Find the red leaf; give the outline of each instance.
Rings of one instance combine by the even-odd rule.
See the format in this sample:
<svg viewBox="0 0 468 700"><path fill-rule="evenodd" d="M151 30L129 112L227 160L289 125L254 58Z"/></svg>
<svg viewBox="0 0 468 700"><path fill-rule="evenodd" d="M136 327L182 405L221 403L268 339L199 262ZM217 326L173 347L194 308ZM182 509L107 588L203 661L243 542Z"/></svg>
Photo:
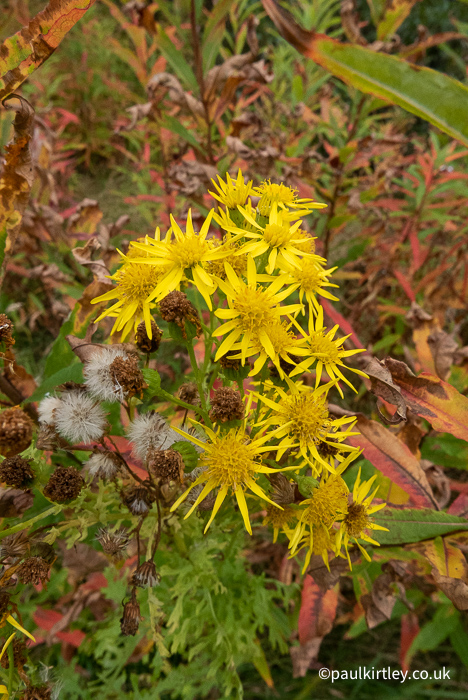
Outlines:
<svg viewBox="0 0 468 700"><path fill-rule="evenodd" d="M419 623L418 618L415 613L411 612L402 615L401 620L400 654L399 653L400 664L403 672L408 672L411 661L411 656L408 655L413 641L419 632Z"/></svg>
<svg viewBox="0 0 468 700"><path fill-rule="evenodd" d="M324 593L309 574L305 576L301 598L301 608L299 613L298 630L300 644L304 645L314 638L320 637L321 638L331 631L335 619L338 599L337 593L335 589L330 589Z"/></svg>
<svg viewBox="0 0 468 700"><path fill-rule="evenodd" d="M63 631L56 633L56 637L62 641L67 643L77 648L81 645L86 636L81 630L67 631L69 632Z"/></svg>
<svg viewBox="0 0 468 700"><path fill-rule="evenodd" d="M350 323L334 308L330 302L322 298L321 300L321 304L327 317L335 324L339 325L344 334L351 334L350 340L356 348L364 348L364 347Z"/></svg>
<svg viewBox="0 0 468 700"><path fill-rule="evenodd" d="M49 609L37 608L33 615L33 618L35 622L40 628L48 631L52 629L55 624L60 621L64 616L60 613Z"/></svg>
<svg viewBox="0 0 468 700"><path fill-rule="evenodd" d="M464 516L468 515L468 493L461 492L457 497L450 506L447 511L450 515L451 514L459 516Z"/></svg>

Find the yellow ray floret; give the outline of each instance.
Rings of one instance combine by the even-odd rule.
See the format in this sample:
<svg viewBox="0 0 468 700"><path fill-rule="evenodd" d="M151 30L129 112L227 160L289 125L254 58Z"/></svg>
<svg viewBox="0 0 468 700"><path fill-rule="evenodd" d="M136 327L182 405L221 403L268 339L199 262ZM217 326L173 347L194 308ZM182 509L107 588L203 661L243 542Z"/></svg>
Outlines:
<svg viewBox="0 0 468 700"><path fill-rule="evenodd" d="M334 471L333 467L320 454L318 447L321 443L336 445L337 434L342 439L359 434L351 432L351 426L344 431L340 431L342 427L357 420L352 415L333 420L328 413L327 392L334 384L333 381L318 388L304 387L294 383L286 377L289 388L287 393L280 387L275 387L275 391L270 398L263 394L256 394L257 398L264 404L266 417L262 416L262 420L257 424L272 427L278 425L276 435L280 440L278 456L279 460L290 444L296 445L303 458L310 463L312 459L319 463L329 471ZM354 451L355 447L344 445L340 445L341 450Z"/></svg>
<svg viewBox="0 0 468 700"><path fill-rule="evenodd" d="M267 355L274 361L278 355L271 341L268 330L271 326L279 321L281 316L291 314L302 309L300 304L281 306L281 302L287 298L295 289L295 284L285 287L283 278L277 278L267 286L262 286L258 281L254 260L249 256L247 266L247 283L240 279L231 266L226 264L227 281L217 278L218 285L227 298L229 308L216 310L215 314L218 318L228 321L212 333L215 337L226 336L217 351L215 361L230 352L234 344L240 339L241 360L244 365L247 354L254 338L258 338Z"/></svg>
<svg viewBox="0 0 468 700"><path fill-rule="evenodd" d="M343 517L339 530L336 534L336 541L335 545L337 555L340 551L342 546L344 547L350 568L352 568L348 549L350 541L355 543L365 558L369 561L371 560L369 554L362 546L358 540L360 539L375 546L381 546L378 542L366 534L366 530L375 530L388 531L388 529L373 522L370 516L385 507L387 503L383 503L372 506L371 504L378 490L378 486L369 496L369 492L377 476L376 474L370 479L361 483L361 467L353 488L352 501L349 505L347 512Z"/></svg>
<svg viewBox="0 0 468 700"><path fill-rule="evenodd" d="M239 169L236 180L232 179L228 172L226 175L226 182L218 175L218 180L219 184L213 179L211 180L217 192L208 191L214 198L226 206L229 210L235 210L238 205L244 205L251 194L253 190L252 180L245 184L241 169Z"/></svg>
<svg viewBox="0 0 468 700"><path fill-rule="evenodd" d="M305 347L308 351L309 357L305 359L291 372L290 377L294 376L310 369L315 364L316 380L314 385L319 386L322 373L324 369L332 381L337 380L336 387L342 398L343 393L339 385L339 380L344 382L357 393L356 389L343 374L340 368L342 367L363 377L367 377L366 373L360 370L348 367L344 364L343 359L365 351L364 349L345 350L342 346L345 341L352 334L336 339L334 337L340 326L336 325L329 331L324 327L323 308L319 307L316 319L311 313L309 317L309 332L307 336L296 321L292 321L302 335L305 342Z"/></svg>
<svg viewBox="0 0 468 700"><path fill-rule="evenodd" d="M297 198L297 190L281 183L279 184L273 183L269 180L265 180L259 187L254 190L253 194L260 197L257 207L259 212L262 216L268 217L273 205L276 204L279 208L287 211L290 210L289 215L294 215L294 210L301 209L305 211L296 212L296 218L313 210L327 208L326 204L317 202L310 198Z"/></svg>
<svg viewBox="0 0 468 700"><path fill-rule="evenodd" d="M192 221L191 210L189 210L187 218L186 231L182 231L171 214L171 227L164 240L146 238L145 243L133 243L132 247L143 252L148 257L136 258L135 262L166 268L166 273L148 297L148 301L159 301L173 290L178 289L185 276L197 287L211 311L212 306L210 297L216 291L216 283L213 277L205 268L207 262L220 259L226 256L226 251L221 247L216 248L207 238L213 210L209 214L202 226L199 233L195 232Z"/></svg>
<svg viewBox="0 0 468 700"><path fill-rule="evenodd" d="M338 285L329 282L328 278L337 267L325 270L315 256L310 257L304 257L301 261L299 269L290 265L281 264L281 268L285 271L289 272L289 281L298 285L299 296L301 301L305 297L309 304L310 313L318 313L321 307L317 299L317 295L333 301L338 301L338 298L329 292L326 288L335 287L337 289Z"/></svg>
<svg viewBox="0 0 468 700"><path fill-rule="evenodd" d="M247 489L260 498L281 510L280 506L271 501L256 481L259 474L275 473L279 471L266 466L261 461L263 453L276 449L264 444L274 436L275 431L251 438L246 432L246 420L240 428L232 429L225 433L215 432L204 426L208 438L207 442L202 442L193 436L175 428L177 432L203 449L198 465L205 469L189 488L174 504L171 509L172 512L183 502L193 487L203 484L203 488L185 517L189 516L203 499L213 490L218 489L212 513L206 527L205 532L211 524L228 493L234 493L248 533L252 534L245 495Z"/></svg>

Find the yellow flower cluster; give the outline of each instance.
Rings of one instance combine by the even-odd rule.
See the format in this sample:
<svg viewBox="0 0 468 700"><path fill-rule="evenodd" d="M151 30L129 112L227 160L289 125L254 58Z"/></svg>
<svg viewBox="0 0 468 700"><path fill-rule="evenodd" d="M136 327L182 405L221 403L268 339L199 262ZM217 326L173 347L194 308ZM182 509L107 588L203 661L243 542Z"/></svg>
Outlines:
<svg viewBox="0 0 468 700"><path fill-rule="evenodd" d="M204 324L206 348L217 345L210 364L212 368L224 358L240 368L229 372L218 369L226 387L236 380L245 402L244 420L211 421L207 412L197 437L175 428L199 448L199 474L171 508L178 508L194 488L187 517L212 491L215 495L213 508L205 529L209 527L229 493L233 495L248 532L252 534L247 499L269 503L265 522L273 526L275 539L281 531L287 535L292 557L305 548L305 571L313 554L320 554L328 567L330 556L347 556L350 564L349 545L356 544L366 558L370 556L359 541L378 545L367 533L380 528L370 517L385 504L371 505L375 492L369 495L374 479L361 483L360 471L351 494L342 473L361 452L345 442L353 433L354 417L333 418L329 411L327 394L335 388L343 397L341 382L356 391L343 371L365 376L363 371L345 366L345 359L361 351L344 349L345 337L337 337L338 326L326 329L320 298L337 300L329 290L338 286L329 281L333 271L315 251L315 239L303 227L303 217L327 205L299 197L289 186L265 181L257 188L239 172L236 179L219 177L211 194L223 206L210 212L197 233L189 210L184 232L171 215L171 227L163 238L158 228L154 237L132 243L118 271L112 277L117 286L92 302L115 302L100 315L115 317L114 330L125 338L143 320L151 339L151 315L163 298L175 290L195 288L202 295L210 316L210 332ZM304 500L293 498L285 501L268 491L268 479L280 472L289 474L287 484L297 483ZM243 382L248 373L256 388L244 395ZM203 407L209 401L202 378ZM217 235L211 232L214 223L220 228Z"/></svg>

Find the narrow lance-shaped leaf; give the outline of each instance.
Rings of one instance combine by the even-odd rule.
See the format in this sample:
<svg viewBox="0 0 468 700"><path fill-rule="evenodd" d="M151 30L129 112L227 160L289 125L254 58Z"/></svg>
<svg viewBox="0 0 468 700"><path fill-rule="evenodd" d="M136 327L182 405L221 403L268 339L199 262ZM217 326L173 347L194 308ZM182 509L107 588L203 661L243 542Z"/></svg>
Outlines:
<svg viewBox="0 0 468 700"><path fill-rule="evenodd" d="M361 46L341 43L324 35L305 30L296 23L290 14L278 6L274 0L262 0L265 10L277 27L282 36L301 53L311 59L334 75L363 92L371 94L397 105L429 122L454 138L468 145L468 121L466 117L468 110L468 88L460 82L444 74L428 68L409 63L398 57L380 53Z"/></svg>
<svg viewBox="0 0 468 700"><path fill-rule="evenodd" d="M387 508L373 515L373 521L382 526L388 528L388 532L384 531L374 531L373 536L382 545L386 545L412 543L453 533L468 530L468 522L464 519L444 512L427 509L397 509Z"/></svg>
<svg viewBox="0 0 468 700"><path fill-rule="evenodd" d="M29 23L14 35L6 39L0 47L0 99L17 89L31 73L35 71L53 53L67 33L93 4L96 0L50 0L48 6L34 17Z"/></svg>

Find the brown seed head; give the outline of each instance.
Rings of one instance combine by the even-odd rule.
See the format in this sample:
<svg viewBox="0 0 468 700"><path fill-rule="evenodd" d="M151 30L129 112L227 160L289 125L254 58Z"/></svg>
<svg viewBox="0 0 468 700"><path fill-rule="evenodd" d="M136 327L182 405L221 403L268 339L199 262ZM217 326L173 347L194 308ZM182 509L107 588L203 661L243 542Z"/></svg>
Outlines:
<svg viewBox="0 0 468 700"><path fill-rule="evenodd" d="M272 473L267 476L274 489L270 499L282 506L295 502L295 483L291 484L287 478L281 473L276 474Z"/></svg>
<svg viewBox="0 0 468 700"><path fill-rule="evenodd" d="M137 633L141 619L140 610L140 606L136 598L136 593L134 589L130 601L124 605L122 617L120 621L121 627L121 632L123 636L133 636Z"/></svg>
<svg viewBox="0 0 468 700"><path fill-rule="evenodd" d="M178 390L177 395L181 400L192 405L196 406L200 405L200 398L197 385L195 382L188 382L181 385Z"/></svg>
<svg viewBox="0 0 468 700"><path fill-rule="evenodd" d="M147 561L138 567L135 571L132 577L132 585L145 588L153 587L159 584L161 577L156 571L156 567L153 561Z"/></svg>
<svg viewBox="0 0 468 700"><path fill-rule="evenodd" d="M147 458L147 465L152 474L162 483L166 483L170 481L182 482L184 471L184 463L180 453L172 449L166 450L149 450Z"/></svg>
<svg viewBox="0 0 468 700"><path fill-rule="evenodd" d="M51 700L51 689L46 685L40 685L38 686L29 686L20 697L20 700Z"/></svg>
<svg viewBox="0 0 468 700"><path fill-rule="evenodd" d="M143 484L136 484L138 485L131 486L121 492L121 500L133 515L142 515L147 513L155 499L147 487Z"/></svg>
<svg viewBox="0 0 468 700"><path fill-rule="evenodd" d="M0 316L0 342L4 342L7 346L11 346L16 342L12 336L14 326L12 322L3 312Z"/></svg>
<svg viewBox="0 0 468 700"><path fill-rule="evenodd" d="M129 536L127 531L124 527L119 529L114 532L110 532L107 528L101 528L97 533L96 538L99 542L105 554L116 560L122 559L129 540Z"/></svg>
<svg viewBox="0 0 468 700"><path fill-rule="evenodd" d="M0 543L0 558L19 559L23 557L29 550L29 539L25 530L5 537Z"/></svg>
<svg viewBox="0 0 468 700"><path fill-rule="evenodd" d="M159 304L159 312L162 318L168 322L174 322L181 328L183 336L186 337L185 328L185 321L189 321L195 325L197 338L202 332L199 318L196 310L185 294L178 291L172 291L161 300Z"/></svg>
<svg viewBox="0 0 468 700"><path fill-rule="evenodd" d="M137 358L133 355L128 355L127 357L117 356L112 362L109 367L109 373L114 383L117 387L121 387L123 395L127 399L137 395L142 398L144 389L148 386L144 379L143 375L139 366Z"/></svg>
<svg viewBox="0 0 468 700"><path fill-rule="evenodd" d="M244 416L244 405L240 393L234 389L229 387L222 387L215 391L211 401L210 419L219 423L223 423L232 420L241 420Z"/></svg>
<svg viewBox="0 0 468 700"><path fill-rule="evenodd" d="M151 321L152 338L150 339L147 334L145 322L143 320L138 326L136 332L135 341L137 346L140 351L149 354L156 352L159 348L162 336L162 332L153 319Z"/></svg>
<svg viewBox="0 0 468 700"><path fill-rule="evenodd" d="M7 458L2 462L0 464L0 481L6 483L7 485L19 488L26 484L27 486L34 477L34 473L30 466L32 460L27 460L16 454L15 456Z"/></svg>
<svg viewBox="0 0 468 700"><path fill-rule="evenodd" d="M0 591L0 616L3 617L8 610L9 608L10 598L9 594L4 591Z"/></svg>
<svg viewBox="0 0 468 700"><path fill-rule="evenodd" d="M31 443L33 428L33 423L27 414L18 407L3 410L0 414L0 453L7 457L11 457L20 453L27 449Z"/></svg>
<svg viewBox="0 0 468 700"><path fill-rule="evenodd" d="M320 442L317 447L317 449L320 455L325 458L328 457L334 457L339 451L339 446L334 446L325 442Z"/></svg>
<svg viewBox="0 0 468 700"><path fill-rule="evenodd" d="M13 653L14 663L14 667L20 670L22 669L27 660L26 645L23 639L15 638L12 642ZM0 661L1 666L5 669L9 669L9 657L7 651L3 656ZM7 639L2 639L4 640L0 640L0 648L2 648Z"/></svg>
<svg viewBox="0 0 468 700"><path fill-rule="evenodd" d="M51 476L44 490L44 494L49 500L61 503L76 499L80 493L84 485L84 481L78 470L73 467L62 467L58 466Z"/></svg>
<svg viewBox="0 0 468 700"><path fill-rule="evenodd" d="M40 557L29 557L20 565L16 571L19 581L24 584L32 583L32 584L37 585L47 580L48 578L50 567L46 561Z"/></svg>

